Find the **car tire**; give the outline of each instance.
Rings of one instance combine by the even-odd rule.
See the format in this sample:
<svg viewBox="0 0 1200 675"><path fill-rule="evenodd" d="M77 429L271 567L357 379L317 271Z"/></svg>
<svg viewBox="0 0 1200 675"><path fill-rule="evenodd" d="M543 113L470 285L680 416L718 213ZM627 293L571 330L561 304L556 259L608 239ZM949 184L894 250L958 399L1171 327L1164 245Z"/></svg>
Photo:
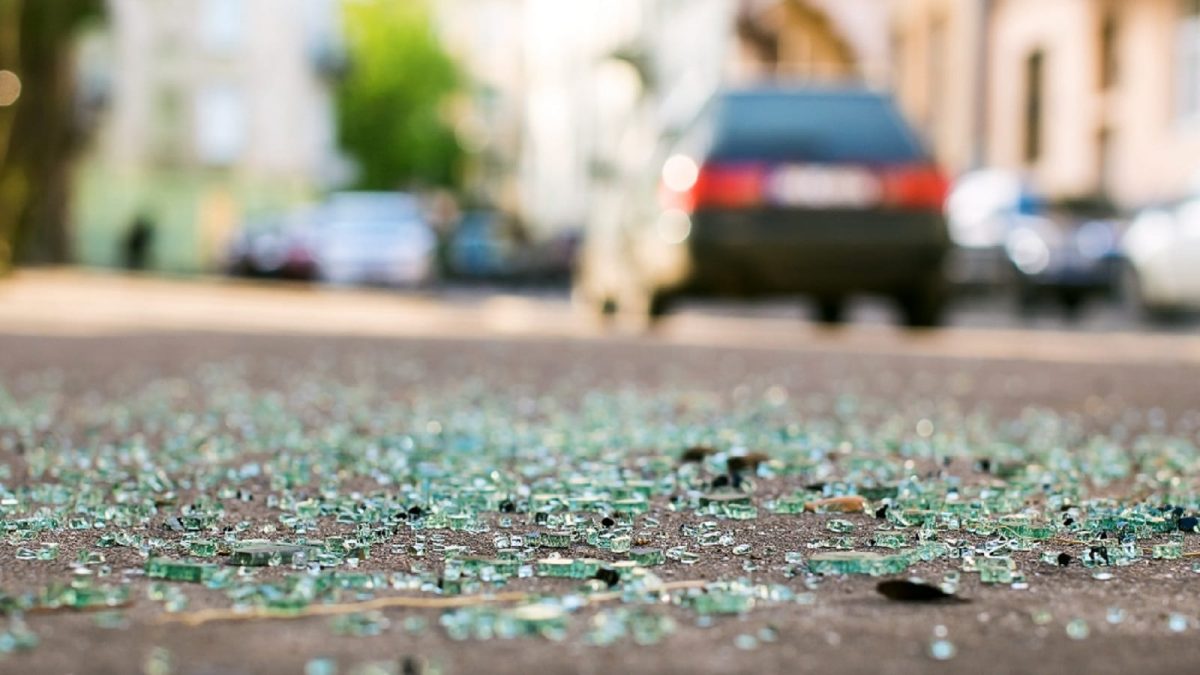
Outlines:
<svg viewBox="0 0 1200 675"><path fill-rule="evenodd" d="M1064 317L1068 322L1075 323L1079 322L1082 316L1086 300L1085 294L1081 291L1077 290L1069 290L1060 292L1059 300Z"/></svg>
<svg viewBox="0 0 1200 675"><path fill-rule="evenodd" d="M911 328L933 328L942 325L948 298L946 282L939 274L926 279L915 288L901 294L897 299L904 326Z"/></svg>
<svg viewBox="0 0 1200 675"><path fill-rule="evenodd" d="M1171 306L1153 306L1144 308L1142 315L1145 322L1156 328L1165 329L1175 329L1184 327L1191 323L1191 317L1185 309Z"/></svg>
<svg viewBox="0 0 1200 675"><path fill-rule="evenodd" d="M1030 282L1024 279L1019 278L1015 284L1015 301L1018 315L1023 319L1027 321L1032 320L1038 312L1041 299L1038 289Z"/></svg>
<svg viewBox="0 0 1200 675"><path fill-rule="evenodd" d="M670 296L660 291L650 292L647 304L647 311L649 318L652 323L660 320L666 316L671 310L673 302Z"/></svg>
<svg viewBox="0 0 1200 675"><path fill-rule="evenodd" d="M843 323L845 316L845 298L834 296L816 298L814 306L814 318L818 323L828 325L837 325Z"/></svg>

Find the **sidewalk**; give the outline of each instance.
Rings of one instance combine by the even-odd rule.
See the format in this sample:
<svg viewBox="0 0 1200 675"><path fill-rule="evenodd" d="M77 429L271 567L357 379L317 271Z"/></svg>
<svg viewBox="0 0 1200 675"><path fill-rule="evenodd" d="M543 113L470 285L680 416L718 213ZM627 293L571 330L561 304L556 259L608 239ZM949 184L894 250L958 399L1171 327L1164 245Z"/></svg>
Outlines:
<svg viewBox="0 0 1200 675"><path fill-rule="evenodd" d="M27 270L0 281L0 333L79 335L162 331L187 332L277 333L447 339L616 339L723 348L852 352L966 359L995 359L1090 363L1200 363L1200 337L1132 332L1097 333L1007 328L951 328L916 333L885 325L854 325L831 329L790 318L722 315L690 310L669 318L649 337L610 332L560 298L498 294L442 296L437 293L350 289L216 278L176 279L64 268Z"/></svg>

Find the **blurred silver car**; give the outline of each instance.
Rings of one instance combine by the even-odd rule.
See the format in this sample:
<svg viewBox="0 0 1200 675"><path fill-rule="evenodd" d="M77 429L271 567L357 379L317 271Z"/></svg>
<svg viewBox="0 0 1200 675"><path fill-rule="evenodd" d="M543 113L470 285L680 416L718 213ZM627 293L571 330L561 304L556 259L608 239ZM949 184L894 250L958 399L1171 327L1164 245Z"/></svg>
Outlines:
<svg viewBox="0 0 1200 675"><path fill-rule="evenodd" d="M1184 310L1200 309L1200 195L1171 204L1145 209L1133 220L1122 242L1128 265L1130 290L1141 307L1153 316L1169 316Z"/></svg>
<svg viewBox="0 0 1200 675"><path fill-rule="evenodd" d="M388 192L348 192L335 194L320 208L320 215L309 237L320 278L330 284L348 285L414 286L430 281L435 273L436 236L424 218L419 201L412 195Z"/></svg>

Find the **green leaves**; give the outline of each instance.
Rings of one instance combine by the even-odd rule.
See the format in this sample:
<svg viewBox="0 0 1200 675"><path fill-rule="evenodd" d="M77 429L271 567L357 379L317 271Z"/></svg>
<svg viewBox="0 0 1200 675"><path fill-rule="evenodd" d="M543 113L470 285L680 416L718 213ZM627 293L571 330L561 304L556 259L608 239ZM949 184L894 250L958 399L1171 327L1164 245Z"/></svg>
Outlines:
<svg viewBox="0 0 1200 675"><path fill-rule="evenodd" d="M358 187L362 189L396 189L413 183L453 186L458 182L462 153L447 113L449 104L461 81L458 68L439 42L425 4L418 1L363 0L343 5L351 69L338 88L339 140L344 150L359 163Z"/></svg>

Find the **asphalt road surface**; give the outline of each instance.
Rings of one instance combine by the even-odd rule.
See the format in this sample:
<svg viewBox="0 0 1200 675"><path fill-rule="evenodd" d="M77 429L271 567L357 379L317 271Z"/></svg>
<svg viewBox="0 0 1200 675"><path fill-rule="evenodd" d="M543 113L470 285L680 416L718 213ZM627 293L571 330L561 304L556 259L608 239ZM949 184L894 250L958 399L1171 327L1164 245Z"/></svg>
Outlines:
<svg viewBox="0 0 1200 675"><path fill-rule="evenodd" d="M357 438L393 434L397 410L426 407L460 423L526 431L572 419L598 394L605 427L656 425L647 442L679 439L675 446L622 449L616 463L642 456L678 456L688 429L718 445L751 434L759 401L771 402L770 423L789 420L817 436L835 419L838 433L892 433L919 441L948 421L990 420L990 430L1026 425L1085 449L1160 439L1163 462L1152 452L1140 467L1152 475L1095 483L1096 476L1078 475L1085 495L1131 500L1173 470L1173 495L1195 507L1198 480L1194 446L1200 426L1200 341L1190 335L967 327L917 334L870 323L832 331L768 313L747 317L719 311L686 313L650 336L610 334L573 314L559 300L504 296L443 301L426 297L131 279L70 273L26 274L0 286L0 381L15 409L0 412L0 464L10 467L0 482L8 489L56 482L32 475L33 460L18 434L58 449L141 439L153 454L171 420L190 425L216 408L235 417L242 399L301 418L309 435L355 426ZM599 609L587 606L571 617L565 638L449 639L436 609L384 609L388 625L373 638L336 634L328 617L179 624L150 593L152 582L133 573L131 602L114 626L101 626L92 613L30 613L25 620L40 641L35 648L0 656L0 673L299 673L335 662L339 672L672 673L876 672L895 673L1187 673L1200 661L1200 578L1191 559L1148 560L1101 570L1040 564L1038 550L1014 553L1028 588L983 584L964 572L958 594L971 602L925 605L890 603L875 592L871 576L829 577L809 588L785 571L784 553L830 537L828 514L774 515L760 506L759 519L720 523L754 551L748 557L715 546L691 566L673 560L654 570L666 582L746 579L810 594L805 602L762 602L750 611L703 620L670 602L651 610L674 621L675 629L651 645L625 639L604 647L584 638ZM57 561L16 560L16 549L32 545L12 537L0 545L0 590L18 594L67 577L80 551L96 549L102 530L46 533L33 540L60 543ZM269 480L246 479L255 499L228 507L256 533L278 523ZM697 519L655 496L649 513L661 521L650 538L662 549L692 543L679 528ZM972 486L999 480L971 461L969 447L943 466L904 465L916 474L936 470ZM360 563L363 570L390 572L413 567L407 531ZM786 494L813 475L755 478L755 500ZM145 564L133 547L104 548L114 581ZM516 579L505 589L567 595L579 582ZM908 572L935 582L960 569L960 560L944 558L915 565ZM852 463L857 448L840 443L829 447L830 482ZM187 611L228 605L222 594L192 586ZM255 452L221 458L230 467L270 460L269 446L259 444ZM447 542L489 548L493 533L448 533ZM943 631L955 649L949 660L932 659L929 645ZM844 515L861 535L878 525L874 513ZM155 527L135 533L174 540L181 535ZM562 555L591 556L595 551L578 543ZM1199 535L1187 534L1183 548L1200 551ZM321 525L322 537L346 531L332 522ZM415 615L427 621L419 631L404 620Z"/></svg>

